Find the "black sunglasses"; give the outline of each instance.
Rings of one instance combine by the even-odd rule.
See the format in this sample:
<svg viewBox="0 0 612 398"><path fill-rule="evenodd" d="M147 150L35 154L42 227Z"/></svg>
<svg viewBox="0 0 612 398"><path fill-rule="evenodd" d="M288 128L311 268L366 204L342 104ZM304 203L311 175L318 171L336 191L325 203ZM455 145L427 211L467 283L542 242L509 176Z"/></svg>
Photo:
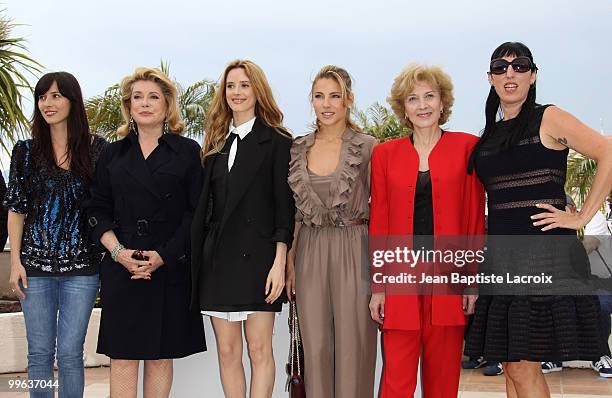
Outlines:
<svg viewBox="0 0 612 398"><path fill-rule="evenodd" d="M514 59L510 62L504 59L496 59L491 61L490 68L490 73L496 75L506 74L507 69L511 64L513 71L519 73L524 73L528 72L532 70L537 70L536 65L527 57L522 56Z"/></svg>

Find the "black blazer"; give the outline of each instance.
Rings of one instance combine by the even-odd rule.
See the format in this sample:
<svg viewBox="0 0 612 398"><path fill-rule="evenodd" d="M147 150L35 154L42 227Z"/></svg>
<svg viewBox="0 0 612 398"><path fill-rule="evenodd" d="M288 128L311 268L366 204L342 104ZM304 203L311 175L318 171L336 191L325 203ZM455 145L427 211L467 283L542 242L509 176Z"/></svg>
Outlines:
<svg viewBox="0 0 612 398"><path fill-rule="evenodd" d="M157 251L168 267L175 267L185 262L189 254L189 229L202 182L202 174L199 164L199 145L193 140L174 134L164 134L153 164L146 164L134 133L131 133L124 139L112 144L101 155L95 180L91 190L92 196L86 205L88 211L93 241L98 242L104 232L113 229L118 235L119 241L131 250L137 248ZM137 228L149 228L149 234L138 234ZM145 220L148 225L138 224L138 220Z"/></svg>
<svg viewBox="0 0 612 398"><path fill-rule="evenodd" d="M293 238L295 208L292 192L287 182L292 140L256 119L253 129L240 143L238 155L233 166L223 216L217 231L215 242L205 242L212 212L211 174L217 155L207 157L204 166L204 180L202 190L191 228L191 274L192 286L191 305L200 309L200 279L213 277L216 282L210 295L216 304L233 305L265 303L265 281L275 258L276 242L285 242L290 248ZM205 245L211 248L214 264L204 256L203 251Z"/></svg>

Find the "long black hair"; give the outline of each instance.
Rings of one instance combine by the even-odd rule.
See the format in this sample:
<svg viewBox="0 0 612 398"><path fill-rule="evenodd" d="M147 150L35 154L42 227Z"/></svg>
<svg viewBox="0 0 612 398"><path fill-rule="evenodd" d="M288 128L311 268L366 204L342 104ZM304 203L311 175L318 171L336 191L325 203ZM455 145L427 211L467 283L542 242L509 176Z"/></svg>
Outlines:
<svg viewBox="0 0 612 398"><path fill-rule="evenodd" d="M522 105L519 114L513 119L509 135L502 145L502 149L505 150L518 143L524 135L526 131L530 117L535 106L536 94L536 85L535 82L530 86L526 100ZM500 111L500 98L492 85L486 102L485 113L486 120L484 129L480 139L474 148L469 160L468 173L472 172L477 154L480 149L495 131L496 124L498 115ZM526 57L530 59L535 69L535 65L531 51L527 46L519 42L505 42L495 49L491 56L491 61L505 56Z"/></svg>
<svg viewBox="0 0 612 398"><path fill-rule="evenodd" d="M52 145L49 125L45 120L37 104L39 97L47 92L55 81L59 92L70 101L70 109L67 124L68 145L67 156L71 171L82 178L86 184L90 184L92 177L92 168L90 150L92 141L86 114L81 88L76 78L68 72L51 72L41 77L35 87L34 94L35 103L32 121L33 153L46 167L55 168L57 160Z"/></svg>

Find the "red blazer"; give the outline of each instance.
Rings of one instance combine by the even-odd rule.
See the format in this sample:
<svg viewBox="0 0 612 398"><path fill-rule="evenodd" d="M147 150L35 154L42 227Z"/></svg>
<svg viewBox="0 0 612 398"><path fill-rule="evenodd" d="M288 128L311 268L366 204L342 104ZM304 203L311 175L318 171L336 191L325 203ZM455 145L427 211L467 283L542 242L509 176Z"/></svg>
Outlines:
<svg viewBox="0 0 612 398"><path fill-rule="evenodd" d="M434 234L438 236L459 235L484 235L484 189L475 172L467 175L468 159L479 137L461 132L445 132L430 153L429 162L432 191L434 227ZM371 237L379 237L387 235L412 235L413 228L414 201L419 162L419 157L410 139L406 137L386 142L375 146L372 157L371 208L369 232ZM420 329L419 300L417 295L386 295L384 329L415 330ZM462 297L458 295L450 296L435 295L432 299L432 324L442 326L465 325L465 318L462 308Z"/></svg>

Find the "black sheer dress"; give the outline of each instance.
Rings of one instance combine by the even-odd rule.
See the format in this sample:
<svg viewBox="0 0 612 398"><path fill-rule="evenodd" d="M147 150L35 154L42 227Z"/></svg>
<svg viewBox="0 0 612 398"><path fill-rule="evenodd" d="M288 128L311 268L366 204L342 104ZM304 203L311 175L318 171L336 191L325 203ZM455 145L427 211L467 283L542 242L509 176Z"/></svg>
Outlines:
<svg viewBox="0 0 612 398"><path fill-rule="evenodd" d="M571 244L555 253L544 253L547 249L542 247L541 254L529 247L515 250L520 255L544 255L525 260L522 265L527 271L535 273L546 270L547 265L553 264L556 259L571 262L570 246L578 242L575 230L557 228L542 233L541 226L534 226L530 216L545 211L535 207L536 203L546 203L561 209L565 208L566 202L564 189L568 149L559 151L546 148L540 141L539 129L546 106L537 105L532 114L525 137L516 145L507 150L500 150L500 143L512 127L513 120L499 122L492 138L481 149L476 160L476 171L486 190L488 198L488 225L489 243L497 235L516 237L522 236L535 241L547 235L552 240L565 240ZM489 361L540 361L597 360L602 353L598 331L599 319L599 303L596 296L584 295L496 295L492 295L481 295L477 301L473 322L467 336L465 351L470 357L482 356ZM550 262L540 261L544 257Z"/></svg>

